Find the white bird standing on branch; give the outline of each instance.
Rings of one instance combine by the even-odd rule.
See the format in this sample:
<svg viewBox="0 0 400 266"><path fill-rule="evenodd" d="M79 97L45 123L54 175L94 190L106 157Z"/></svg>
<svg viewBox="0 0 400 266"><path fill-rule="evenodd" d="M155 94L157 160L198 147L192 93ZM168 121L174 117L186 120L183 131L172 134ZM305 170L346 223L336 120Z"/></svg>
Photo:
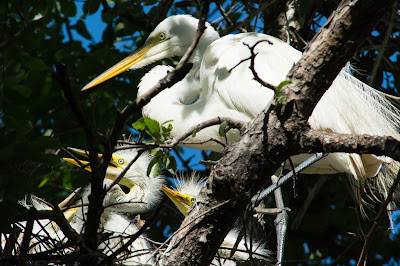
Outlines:
<svg viewBox="0 0 400 266"><path fill-rule="evenodd" d="M225 36L221 38L211 25L207 23L207 27L200 39L198 44L189 60L193 65L191 70L182 81L156 95L143 109L143 116L152 118L162 123L170 119L173 126L171 137L178 136L190 127L218 116L249 122L273 102L275 93L271 88L264 87L258 82L249 67L251 53L249 48L262 40L254 49L256 56L254 60L255 70L259 78L275 87L285 80L290 69L301 58L301 53L286 43L274 37L257 33L247 33ZM346 70L342 70L317 105L308 121L313 129L329 132L391 136L400 139L397 127L400 123L400 112L388 101L387 96L377 91L353 77ZM162 21L148 37L143 47L103 73L88 84L82 90L88 89L129 69L137 69L167 57L182 56L191 44L198 26L198 20L188 15L179 15L169 17ZM398 168L398 163L386 157L363 154L332 153L325 158L307 168L303 173L323 174L341 172L351 174L357 195L362 183L368 178L377 176L376 183L384 185L380 189L383 194ZM218 135L218 125L200 130L183 145L204 150L222 151L221 143L238 140L240 136L238 130L230 130L225 138ZM142 95L155 85L174 68L160 65L150 70L142 79L139 85L138 96ZM308 153L291 157L296 166L309 157ZM382 163L386 165L382 171Z"/></svg>
<svg viewBox="0 0 400 266"><path fill-rule="evenodd" d="M213 260L212 265L222 265L226 266L231 265L236 265L235 261L242 261L249 260L250 257L262 260L271 259L271 252L261 242L255 241L249 237L241 238L234 252L231 257L231 252L235 249L235 245L239 235L238 231L235 229L231 229L228 233L223 242L220 249L218 251L218 256ZM173 202L183 215L187 216L189 211L191 208L199 198L199 194L205 180L194 174L189 178L176 178L176 189L173 190L163 186L161 187L164 192Z"/></svg>

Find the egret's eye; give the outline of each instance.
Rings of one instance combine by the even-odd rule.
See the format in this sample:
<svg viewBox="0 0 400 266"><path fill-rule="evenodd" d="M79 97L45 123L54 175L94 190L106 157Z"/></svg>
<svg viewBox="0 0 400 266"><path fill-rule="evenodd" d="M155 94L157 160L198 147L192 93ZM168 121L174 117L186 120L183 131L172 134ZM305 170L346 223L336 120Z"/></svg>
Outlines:
<svg viewBox="0 0 400 266"><path fill-rule="evenodd" d="M121 165L125 163L125 160L123 159L118 159L118 164L122 164Z"/></svg>
<svg viewBox="0 0 400 266"><path fill-rule="evenodd" d="M191 201L193 204L195 202L195 198L192 198Z"/></svg>
<svg viewBox="0 0 400 266"><path fill-rule="evenodd" d="M164 32L160 32L159 34L159 38L160 40L164 40L166 37L166 33Z"/></svg>

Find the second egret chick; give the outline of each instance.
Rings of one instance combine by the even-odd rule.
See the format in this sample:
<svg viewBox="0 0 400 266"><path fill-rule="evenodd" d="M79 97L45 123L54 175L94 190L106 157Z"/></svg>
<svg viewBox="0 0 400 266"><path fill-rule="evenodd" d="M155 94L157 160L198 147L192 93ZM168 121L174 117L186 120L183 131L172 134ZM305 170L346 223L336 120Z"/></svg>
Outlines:
<svg viewBox="0 0 400 266"><path fill-rule="evenodd" d="M118 184L113 185L105 196L103 202L104 210L101 216L100 226L100 230L111 235L108 239L100 244L99 248L105 254L110 255L123 245L129 239L129 235L136 233L138 229L127 217L117 212L125 212L138 214L146 211L159 202L161 194L160 188L165 182L164 177L155 175L153 169L147 177L147 169L151 160L151 156L147 153L142 153L132 165ZM122 260L123 265L153 264L153 257L149 252L152 248L148 241L141 235L129 248L129 254L122 254L117 258ZM106 173L104 185L109 186L122 172L137 155L137 149L125 149L114 152ZM83 193L81 201L81 206L73 208L74 214L71 220L71 226L80 233L83 229L89 202L88 198L91 190L89 185ZM71 150L87 158L88 152L79 149L69 148ZM68 158L63 159L80 167L80 165L75 159ZM121 187L122 185L128 188L129 192L125 193ZM83 165L87 165L88 161L78 161ZM86 166L85 169L91 171L90 166Z"/></svg>
<svg viewBox="0 0 400 266"><path fill-rule="evenodd" d="M250 259L250 255L254 258L260 260L265 260L271 258L271 252L267 249L263 243L257 242L251 239L244 238L240 240L236 248L235 245L239 236L238 230L233 229L228 232L218 252L217 256L213 259L212 265L222 265L226 266L231 265L236 265L235 261L242 261ZM191 177L186 179L182 178L178 178L176 188L177 189L173 190L163 186L161 187L164 192L173 202L181 212L183 215L187 216L190 209L194 205L204 183L205 179L202 179L197 175L193 173ZM236 250L232 256L231 252L234 248Z"/></svg>
<svg viewBox="0 0 400 266"><path fill-rule="evenodd" d="M118 184L130 189L128 193L125 193L120 186L113 186L105 196L104 202L113 202L104 208L118 212L140 213L148 210L154 205L158 203L161 198L161 192L160 188L164 183L166 179L162 176L155 176L153 168L148 177L147 170L152 158L147 152L143 152L128 170ZM137 155L137 150L133 148L119 150L113 153L112 158L106 171L105 178L109 180L115 180L125 169L129 164ZM80 167L82 165L87 165L84 170L91 171L91 169L88 161L80 160L80 165L75 159L69 158L63 158L64 160ZM73 148L67 148L70 150L85 157L88 157L88 152L84 150ZM87 189L85 193L90 193L90 190ZM102 156L102 153L97 156Z"/></svg>

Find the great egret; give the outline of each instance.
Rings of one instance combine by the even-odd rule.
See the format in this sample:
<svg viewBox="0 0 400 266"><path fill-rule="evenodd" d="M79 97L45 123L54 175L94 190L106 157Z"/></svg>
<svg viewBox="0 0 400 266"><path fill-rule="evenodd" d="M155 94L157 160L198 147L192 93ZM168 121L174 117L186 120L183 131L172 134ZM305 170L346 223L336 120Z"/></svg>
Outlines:
<svg viewBox="0 0 400 266"><path fill-rule="evenodd" d="M239 235L238 230L232 228L228 233L223 242L220 249L218 251L218 256L223 259L219 262L217 256L213 261L212 265L236 265L232 260L242 261L250 259L250 254L252 254L253 258L264 260L271 257L271 252L260 242L254 241L249 238L242 238L237 246L237 251L231 256L231 251L234 247ZM180 178L176 179L177 183L175 191L163 186L161 187L164 192L173 202L181 212L183 215L187 216L190 209L194 206L204 182L204 179L199 178L195 173L189 178Z"/></svg>
<svg viewBox="0 0 400 266"><path fill-rule="evenodd" d="M130 189L127 194L118 186L112 187L110 191L106 194L104 201L113 202L108 208L109 209L118 212L140 213L146 211L159 201L162 193L161 194L160 188L164 181L165 180L163 176L155 176L153 167L151 170L149 176L147 176L147 170L151 160L151 156L146 152L141 154L125 174L123 178L118 183ZM137 151L135 148L125 149L121 149L113 153L112 158L106 172L106 179L115 180L121 173L129 163L132 160L137 156ZM87 158L88 152L80 149L72 148L68 149ZM64 158L64 160L80 167L80 164L75 160L71 158ZM82 165L87 165L89 161L80 160ZM91 171L90 165L84 169Z"/></svg>
<svg viewBox="0 0 400 266"><path fill-rule="evenodd" d="M142 153L129 169L119 183L129 188L129 192L125 193L118 184L114 185L105 196L103 203L104 211L101 217L101 228L106 232L110 232L115 235L119 234L132 235L138 231L137 227L133 224L124 216L116 212L140 213L149 209L161 199L161 187L165 181L164 176L155 176L153 168L147 177L147 170L151 160L151 156L147 153ZM107 169L106 174L105 184L110 185L112 181L116 179L127 166L137 155L136 148L119 150L113 153L110 164ZM149 254L150 245L142 236L131 245L128 258L124 258L123 264L134 263L153 264L153 256ZM83 229L87 209L88 197L90 193L90 187L88 187L82 197L82 207L76 209L75 214L71 222L71 226L79 232ZM121 237L115 238L110 237L106 243L102 243L99 247L100 249L104 248L103 253L109 255L127 241L126 236L122 242ZM76 160L69 158L63 158L67 161L79 166L88 164L88 161L80 161L80 165ZM83 150L72 148L69 149L83 156L87 157L87 152ZM91 171L90 165L84 169Z"/></svg>
<svg viewBox="0 0 400 266"><path fill-rule="evenodd" d="M154 176L153 169L147 177L147 169L152 159L148 153L143 153L133 164L119 183L114 185L106 194L103 202L104 210L101 216L100 226L99 231L109 236L99 244L99 250L109 256L129 240L129 236L135 234L138 230L136 225L120 212L141 213L149 209L160 200L162 193L160 189L165 180L162 176ZM47 252L58 243L65 242L65 236L55 223L48 220L39 221L35 221L33 231L34 238L30 243L29 253ZM128 247L128 253L120 254L116 259L126 265L153 264L154 260L150 253L152 248L148 241L142 235ZM115 152L106 173L105 186L109 186L112 182L122 172L132 159L136 157L137 153L136 149L124 149ZM85 189L82 195L82 199L76 203L78 206L65 210L64 214L71 225L79 234L83 231L86 219L90 190L90 186ZM44 200L34 197L30 204L26 200L20 203L28 208L33 207L38 210L50 210L51 206L46 204ZM79 149L71 148L69 149L83 156L87 157L87 152ZM78 162L70 158L64 158L64 160L79 166ZM129 189L128 193L124 192L119 184L123 185ZM88 164L86 161L79 160L82 165ZM17 243L22 243L22 234ZM90 165L84 169L91 171ZM64 252L69 253L73 250L68 249ZM24 229L26 223L20 225ZM5 245L5 241L2 241L2 245Z"/></svg>
<svg viewBox="0 0 400 266"><path fill-rule="evenodd" d="M254 51L257 55L255 59L255 69L261 79L275 86L285 80L290 68L301 58L301 53L289 45L274 37L257 33L245 33L220 37L211 25L209 23L190 59L194 66L182 81L156 95L143 109L143 116L152 118L162 123L170 119L173 126L171 137L179 135L189 127L218 116L232 118L246 122L250 121L258 114L271 104L274 98L274 91L258 84L249 68L249 60L245 61L251 54L246 44L251 46L261 40L266 40L257 45ZM400 140L400 134L396 131L400 121L400 113L386 96L356 79L345 68L337 77L315 108L308 122L313 129L330 132L392 136ZM198 23L197 19L187 15L170 16L160 23L148 37L143 47L109 69L85 86L82 90L90 88L128 69L137 69L164 58L183 55L193 40ZM356 154L334 153L307 168L303 173L323 174L340 172L349 174L354 177L355 187L359 187L367 178L377 176L378 183L385 184L380 190L385 190L390 178L398 169L398 163L386 157L379 157L367 154L360 155ZM221 151L223 147L212 139L216 139L223 143L238 140L240 136L237 130L230 130L225 138L218 135L218 125L200 131L186 142L185 146L206 150ZM169 66L156 66L143 77L139 85L138 95L142 95L151 88L173 68ZM293 157L292 160L296 166L311 155L302 154Z"/></svg>

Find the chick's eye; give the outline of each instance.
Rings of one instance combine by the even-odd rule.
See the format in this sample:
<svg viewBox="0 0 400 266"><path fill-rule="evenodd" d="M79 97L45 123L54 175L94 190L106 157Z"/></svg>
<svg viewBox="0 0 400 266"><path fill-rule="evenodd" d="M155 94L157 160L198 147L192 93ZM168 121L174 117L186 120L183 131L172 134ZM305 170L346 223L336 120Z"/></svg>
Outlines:
<svg viewBox="0 0 400 266"><path fill-rule="evenodd" d="M194 197L193 199L192 197L191 202L194 203L195 201Z"/></svg>
<svg viewBox="0 0 400 266"><path fill-rule="evenodd" d="M166 33L164 32L160 32L159 34L159 38L160 40L164 40L166 37Z"/></svg>
<svg viewBox="0 0 400 266"><path fill-rule="evenodd" d="M118 162L118 164L124 164L125 163L124 159L119 159Z"/></svg>

